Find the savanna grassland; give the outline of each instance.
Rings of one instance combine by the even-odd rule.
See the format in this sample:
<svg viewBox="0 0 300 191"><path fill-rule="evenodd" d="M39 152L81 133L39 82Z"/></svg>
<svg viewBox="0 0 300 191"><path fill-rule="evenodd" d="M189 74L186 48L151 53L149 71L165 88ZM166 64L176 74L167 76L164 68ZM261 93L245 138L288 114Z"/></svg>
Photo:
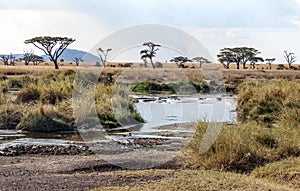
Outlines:
<svg viewBox="0 0 300 191"><path fill-rule="evenodd" d="M26 190L117 190L254 190L300 190L300 71L268 69L260 67L255 70L229 70L221 69L222 77L214 82L205 80L203 74L194 68L181 69L182 73L190 79L198 93L207 93L208 87L223 81L228 92L237 94L237 110L239 114L238 124L225 124L216 141L205 154L199 154L199 148L208 124L204 122L195 123L196 132L193 139L182 152L172 161L160 167L146 170L125 170L106 163L94 155L82 156L51 156L29 155L0 158L0 185L4 185L3 190L29 188ZM75 130L72 102L72 96L77 67L70 65L66 66L55 72L51 66L0 66L0 129L14 129L30 131L49 132L61 130ZM129 83L136 73L129 71L133 68L107 67L100 73L95 94L96 110L100 121L108 128L118 127L120 118L129 116L117 116L113 115L110 99L116 78ZM138 93L147 93L163 91L163 93L175 93L171 87L178 84L185 90L185 84L179 84L175 67L157 69L144 69L138 70L143 77L143 81L139 81L133 86L129 86ZM132 106L129 114L139 121L144 121ZM9 92L12 88L19 90L12 99ZM13 185L12 179L20 183ZM116 88L125 88L120 85ZM127 71L127 75L121 76Z"/></svg>

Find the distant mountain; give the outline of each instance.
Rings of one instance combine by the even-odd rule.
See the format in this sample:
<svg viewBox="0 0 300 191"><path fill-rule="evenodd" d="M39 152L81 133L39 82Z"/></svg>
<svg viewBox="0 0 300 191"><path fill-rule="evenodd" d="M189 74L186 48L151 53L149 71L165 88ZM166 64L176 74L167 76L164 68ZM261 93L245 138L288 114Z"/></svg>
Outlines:
<svg viewBox="0 0 300 191"><path fill-rule="evenodd" d="M59 60L62 59L66 62L73 62L75 57L80 57L82 58L84 62L95 62L99 61L99 58L96 56L87 52L79 50L71 49L66 49L60 57ZM13 55L16 59L21 58L22 58L24 54L13 54ZM49 61L49 57L46 55L42 55L45 61Z"/></svg>
<svg viewBox="0 0 300 191"><path fill-rule="evenodd" d="M99 61L99 58L96 56L87 52L79 50L71 49L66 49L60 57L59 60L62 59L66 62L73 62L75 57L80 57L82 58L84 62L95 62ZM49 60L48 56L44 55L42 56L46 61L50 61Z"/></svg>

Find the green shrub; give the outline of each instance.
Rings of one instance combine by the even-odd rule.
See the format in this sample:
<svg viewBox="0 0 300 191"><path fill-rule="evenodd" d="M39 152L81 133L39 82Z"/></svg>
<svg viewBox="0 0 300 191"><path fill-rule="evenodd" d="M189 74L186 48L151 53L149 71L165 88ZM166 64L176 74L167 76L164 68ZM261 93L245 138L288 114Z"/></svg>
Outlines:
<svg viewBox="0 0 300 191"><path fill-rule="evenodd" d="M134 92L145 93L156 91L162 91L162 88L160 84L153 81L147 81L139 83L138 83L133 89Z"/></svg>

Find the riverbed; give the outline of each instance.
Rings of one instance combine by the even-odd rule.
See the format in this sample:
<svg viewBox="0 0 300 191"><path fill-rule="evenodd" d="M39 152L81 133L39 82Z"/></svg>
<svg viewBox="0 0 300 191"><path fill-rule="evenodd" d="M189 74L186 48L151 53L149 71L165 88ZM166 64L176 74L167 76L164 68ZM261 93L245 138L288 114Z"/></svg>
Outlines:
<svg viewBox="0 0 300 191"><path fill-rule="evenodd" d="M5 156L16 156L26 154L66 155L87 154L98 154L103 159L110 163L123 168L137 169L140 168L149 168L161 165L171 160L179 154L186 146L193 137L196 127L196 122L200 121L211 122L236 123L236 97L228 95L214 96L216 95L204 95L180 96L176 95L170 96L139 96L133 95L136 109L147 122L134 125L121 127L105 132L103 128L93 130L73 132L41 133L35 133L21 132L10 130L0 130L0 155Z"/></svg>

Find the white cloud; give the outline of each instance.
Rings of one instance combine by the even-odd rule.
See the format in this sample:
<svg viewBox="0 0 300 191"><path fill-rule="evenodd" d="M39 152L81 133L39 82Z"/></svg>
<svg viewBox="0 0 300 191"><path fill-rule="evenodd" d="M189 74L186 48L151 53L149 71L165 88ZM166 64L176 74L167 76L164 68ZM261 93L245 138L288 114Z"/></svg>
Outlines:
<svg viewBox="0 0 300 191"><path fill-rule="evenodd" d="M73 12L51 11L40 11L18 10L0 10L1 25L6 27L2 29L0 39L0 53L22 53L24 49L34 48L29 45L25 45L23 42L27 39L37 36L44 36L48 35L53 36L68 36L77 39L77 41L69 47L88 50L94 46L97 42L108 33L104 30L108 28L103 25L99 24L99 21L94 21L93 18L86 14Z"/></svg>
<svg viewBox="0 0 300 191"><path fill-rule="evenodd" d="M250 46L256 48L262 52L261 56L266 57L273 57L277 59L277 62L281 63L285 61L283 57L283 51L286 49L293 51L296 55L300 55L300 46L299 48L300 40L299 35L300 29L281 29L259 28L218 28L212 29L203 29L199 30L195 29L192 33L209 51L216 60L216 55L218 54L220 49L225 47L244 46ZM234 35L234 38L231 36Z"/></svg>

